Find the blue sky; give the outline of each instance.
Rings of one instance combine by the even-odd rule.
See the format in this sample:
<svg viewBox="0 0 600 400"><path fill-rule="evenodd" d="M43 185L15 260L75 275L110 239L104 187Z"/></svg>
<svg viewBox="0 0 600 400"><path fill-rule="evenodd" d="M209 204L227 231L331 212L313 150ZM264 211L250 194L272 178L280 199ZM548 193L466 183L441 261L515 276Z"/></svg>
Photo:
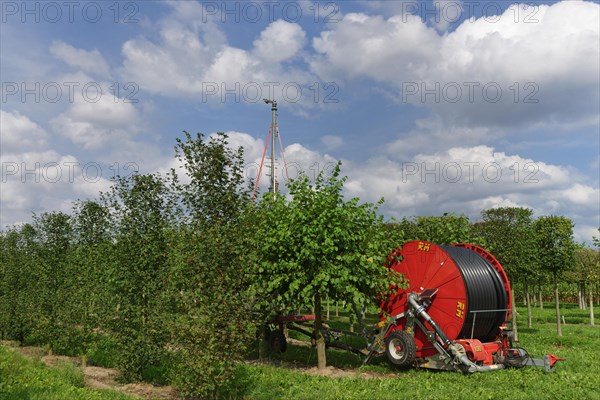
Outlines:
<svg viewBox="0 0 600 400"><path fill-rule="evenodd" d="M0 120L2 176L0 226L28 221L32 212L69 211L73 200L92 198L107 188L114 173L163 172L177 166L172 149L183 130L206 133L229 132L232 145L244 145L249 175L260 158L270 121L270 109L260 99L272 93L279 103L279 122L288 163L311 174L343 159L347 194L369 202L385 197L384 213L389 217L465 213L475 221L482 209L500 206L526 206L540 215L564 215L574 220L576 239L590 241L600 223L599 159L600 111L600 8L597 2L526 2L448 0L444 1L243 2L151 1L22 2L3 1L0 37L2 95Z"/></svg>

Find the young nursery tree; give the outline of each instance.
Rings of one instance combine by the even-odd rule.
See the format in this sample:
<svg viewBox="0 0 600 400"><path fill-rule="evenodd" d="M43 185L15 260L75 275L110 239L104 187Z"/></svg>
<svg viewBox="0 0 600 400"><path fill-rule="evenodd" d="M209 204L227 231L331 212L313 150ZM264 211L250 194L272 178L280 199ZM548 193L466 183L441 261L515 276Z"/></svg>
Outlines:
<svg viewBox="0 0 600 400"><path fill-rule="evenodd" d="M305 174L289 184L289 199L282 195L274 197L270 194L263 197L256 210L258 222L257 237L258 256L254 280L258 298L263 299L264 303L282 310L289 309L291 301L295 304L308 304L314 300L315 319L314 332L317 344L318 369L326 367L325 340L323 329L323 301L327 297L345 301L357 309L368 303L392 284L397 282L384 265L385 257L391 249L389 243L382 238L384 232L382 219L376 215L376 208L370 204L360 204L358 199L345 200L342 193L345 177L340 177L340 162L327 178L323 173L319 174L314 185Z"/></svg>
<svg viewBox="0 0 600 400"><path fill-rule="evenodd" d="M167 257L168 251L166 237L169 226L168 189L161 177L154 175L141 175L135 174L129 177L118 178L110 191L103 196L103 206L110 211L112 221L115 225L115 253L114 260L108 271L108 278L111 282L112 310L113 317L108 322L108 327L114 334L122 351L119 363L125 378L129 380L140 379L145 368L159 361L167 338L166 329L161 316L162 306L161 297L164 292L167 273Z"/></svg>
<svg viewBox="0 0 600 400"><path fill-rule="evenodd" d="M531 278L535 276L539 270L538 254L532 220L533 210L519 207L502 207L488 209L481 212L483 223L478 224L478 229L485 240L490 245L490 249L503 266L512 281L516 282L520 280L524 283L528 310L528 327L532 328L531 299L529 289ZM516 332L516 312L513 311L513 328Z"/></svg>
<svg viewBox="0 0 600 400"><path fill-rule="evenodd" d="M172 171L174 190L180 197L183 208L181 216L168 238L169 248L169 300L172 316L168 318L171 334L170 344L173 348L173 361L172 381L182 397L209 399L216 397L219 387L232 375L236 365L245 355L249 344L255 336L256 326L252 313L252 301L248 289L247 271L251 266L250 257L255 250L254 227L247 212L250 206L250 198L245 186L243 148L231 149L227 135L220 133L206 137L200 133L194 137L186 132L186 138L177 140L176 153L182 166L181 171L185 176L179 177L178 171Z"/></svg>
<svg viewBox="0 0 600 400"><path fill-rule="evenodd" d="M556 307L557 327L557 335L562 337L562 332L561 325L558 280L561 274L572 266L574 259L575 244L573 238L573 223L570 219L560 216L544 216L535 221L534 225L536 234L537 243L539 250L541 266L552 273L554 280L554 286Z"/></svg>

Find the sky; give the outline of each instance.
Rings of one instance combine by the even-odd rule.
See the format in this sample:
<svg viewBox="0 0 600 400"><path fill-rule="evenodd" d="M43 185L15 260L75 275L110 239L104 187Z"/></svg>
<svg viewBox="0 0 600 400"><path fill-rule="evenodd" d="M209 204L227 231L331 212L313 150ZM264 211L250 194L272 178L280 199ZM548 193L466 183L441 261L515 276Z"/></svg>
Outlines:
<svg viewBox="0 0 600 400"><path fill-rule="evenodd" d="M381 211L388 219L454 212L478 221L481 210L496 207L529 207L536 215L563 215L575 221L575 240L590 242L600 225L600 7L598 2L580 1L512 3L508 1L304 1L1 1L0 48L1 101L0 106L1 227L30 221L33 213L71 210L73 201L91 199L109 188L115 175L166 172L181 165L174 157L175 140L185 134L227 132L232 147L244 146L247 176L255 178L271 120L271 108L261 100L266 97L278 101L278 124L290 177L327 171L342 159L342 173L348 177L344 194L369 202L386 199ZM282 184L287 178L279 152L276 174ZM261 177L261 187L268 188L268 177Z"/></svg>

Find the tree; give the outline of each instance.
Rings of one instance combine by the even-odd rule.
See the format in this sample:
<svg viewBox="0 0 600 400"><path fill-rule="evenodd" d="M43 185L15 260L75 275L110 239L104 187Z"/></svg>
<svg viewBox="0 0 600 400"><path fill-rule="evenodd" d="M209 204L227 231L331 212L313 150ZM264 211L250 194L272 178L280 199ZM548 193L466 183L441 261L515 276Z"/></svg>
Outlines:
<svg viewBox="0 0 600 400"><path fill-rule="evenodd" d="M69 300L73 286L69 265L70 254L73 248L72 233L72 222L70 216L62 212L51 212L33 216L36 234L36 239L39 245L38 252L39 265L36 278L36 291L35 295L38 304L37 339L44 343L49 344L50 348L56 351L63 351L70 347L73 330L69 320L71 306Z"/></svg>
<svg viewBox="0 0 600 400"><path fill-rule="evenodd" d="M445 245L459 243L471 243L480 241L473 234L468 216L462 215L457 215L450 213L445 213L441 216L419 216L414 219L414 229L412 233L412 239L425 240L441 245Z"/></svg>
<svg viewBox="0 0 600 400"><path fill-rule="evenodd" d="M590 302L589 301L590 313L590 324L594 326L593 301L593 283L598 281L600 277L600 250L589 248L579 245L575 252L573 269L567 272L568 276L579 285L579 301L581 309L585 309L585 305L586 301L585 296L585 292L587 291Z"/></svg>
<svg viewBox="0 0 600 400"><path fill-rule="evenodd" d="M168 337L168 332L161 317L163 296L167 274L167 232L169 228L169 198L168 189L160 176L135 174L126 178L118 178L110 191L102 196L103 205L111 212L111 219L115 226L115 256L108 275L114 307L111 311L114 317L110 319L108 327L114 334L122 350L118 361L126 380L141 379L143 370L159 361L164 352L164 346Z"/></svg>
<svg viewBox="0 0 600 400"><path fill-rule="evenodd" d="M528 309L528 328L532 327L531 301L529 288L530 278L538 272L538 257L532 220L533 210L527 208L511 207L486 209L481 212L483 223L479 224L477 228L488 244L493 254L500 262L512 281L522 280L525 287L526 302ZM516 309L513 307L513 328L516 332ZM513 294L513 304L516 302Z"/></svg>
<svg viewBox="0 0 600 400"><path fill-rule="evenodd" d="M536 234L536 238L539 251L540 261L542 268L548 271L552 274L554 281L555 300L556 304L557 330L557 335L562 336L560 316L560 310L558 280L562 273L573 265L575 245L573 238L573 224L570 219L560 216L544 216L535 221L534 225Z"/></svg>
<svg viewBox="0 0 600 400"><path fill-rule="evenodd" d="M183 201L182 218L177 221L169 235L169 311L170 343L173 347L174 366L171 380L183 397L208 399L216 397L219 388L233 373L235 366L245 355L249 344L255 338L256 326L252 311L253 301L249 288L249 270L252 264L250 260L256 246L254 239L255 226L249 213L250 199L248 190L244 188L244 164L242 148L230 149L226 134L219 133L207 139L200 133L194 138L186 132L186 140L178 140L176 151L186 177L180 180L176 171L172 171L174 190Z"/></svg>
<svg viewBox="0 0 600 400"><path fill-rule="evenodd" d="M110 306L112 302L110 272L117 263L114 237L111 228L110 210L95 201L82 201L74 204L72 217L74 248L71 254L69 265L71 277L75 284L71 293L72 315L72 323L82 327L80 337L74 339L79 339L79 347L86 350L92 345L98 327L105 326L112 320L113 312Z"/></svg>
<svg viewBox="0 0 600 400"><path fill-rule="evenodd" d="M38 318L36 280L30 278L38 275L39 261L37 257L39 248L36 238L37 233L32 224L25 224L19 227L12 227L0 234L0 337L11 340L16 340L23 343L34 331Z"/></svg>
<svg viewBox="0 0 600 400"><path fill-rule="evenodd" d="M314 330L317 346L318 369L326 367L325 341L323 329L322 303L327 296L348 302L357 309L370 302L372 298L388 288L392 282L398 283L384 265L385 258L391 249L382 237L384 231L381 218L376 215L376 208L369 204L360 204L358 199L345 200L341 192L346 178L340 178L340 162L328 178L321 173L313 184L306 175L289 182L290 197L265 195L256 210L258 221L257 237L258 257L254 281L258 299L264 299L264 305L269 303L282 310L290 307L290 303L309 304L314 298L315 321Z"/></svg>
<svg viewBox="0 0 600 400"><path fill-rule="evenodd" d="M185 205L193 220L211 223L221 221L227 222L239 216L240 212L250 200L249 191L242 188L245 182L243 150L240 146L236 151L228 147L227 134L219 132L205 140L204 134L198 133L195 139L188 132L184 132L187 140L177 139L176 155L190 180L189 183L177 186L182 196Z"/></svg>

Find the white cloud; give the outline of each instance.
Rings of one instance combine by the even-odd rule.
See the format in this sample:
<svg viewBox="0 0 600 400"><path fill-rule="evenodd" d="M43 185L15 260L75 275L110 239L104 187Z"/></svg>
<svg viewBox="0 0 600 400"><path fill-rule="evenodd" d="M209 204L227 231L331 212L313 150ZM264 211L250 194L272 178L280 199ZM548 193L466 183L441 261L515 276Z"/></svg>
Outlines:
<svg viewBox="0 0 600 400"><path fill-rule="evenodd" d="M590 222L598 219L600 196L599 188L591 186L584 176L573 170L560 166L497 151L489 146L454 147L444 151L420 153L402 160L392 159L388 156L379 156L364 163L344 163L343 173L350 176L345 188L348 195L370 202L377 202L382 195L386 200L383 209L386 215L398 217L422 215L440 215L446 212L464 213L473 220L477 220L481 210L496 207L527 207L533 209L537 215L563 215L574 220L576 239L584 240L590 228Z"/></svg>
<svg viewBox="0 0 600 400"><path fill-rule="evenodd" d="M464 13L463 1L459 0L454 0L450 1L446 0L433 0L433 4L437 12L437 16L431 17L430 21L438 31L443 32L447 30L450 27L451 23L457 21Z"/></svg>
<svg viewBox="0 0 600 400"><path fill-rule="evenodd" d="M321 141L324 146L329 150L334 149L341 147L344 143L344 139L340 136L334 135L326 135L322 137L321 136Z"/></svg>
<svg viewBox="0 0 600 400"><path fill-rule="evenodd" d="M33 212L59 211L70 212L72 201L80 198L95 198L100 190L106 190L110 184L109 179L110 167L94 162L84 162L71 154L64 154L52 148L48 141L46 132L27 116L15 111L2 112L2 138L23 137L22 143L12 143L7 147L3 145L0 160L2 167L2 189L0 193L0 199L2 206L0 210L0 224L2 228L7 225L29 221Z"/></svg>
<svg viewBox="0 0 600 400"><path fill-rule="evenodd" d="M302 113L303 109L316 106L309 87L320 80L316 75L293 65L292 60L302 60L305 56L303 52L307 35L299 24L278 20L272 22L256 36L252 46L247 49L230 45L214 21L209 19L199 3L181 5L174 1L173 12L160 22L158 37L151 39L145 36L139 36L124 43L122 49L124 60L120 72L125 80L138 83L141 89L167 96L192 96L204 103L214 104L232 102L262 103L262 98L275 97L281 103L293 103L294 112ZM297 87L305 88L301 95L297 95Z"/></svg>
<svg viewBox="0 0 600 400"><path fill-rule="evenodd" d="M451 147L443 151L423 151L399 160L391 155L380 155L365 162L357 163L344 160L341 172L349 177L345 185L345 194L369 202L377 202L383 195L385 202L382 210L388 216L400 217L422 215L440 215L446 212L464 213L474 220L478 219L482 210L495 207L527 207L533 209L537 216L553 214L566 216L576 222L575 233L577 240L590 240L589 233L593 226L589 224L599 213L600 190L588 183L585 177L574 170L561 166L498 151L489 146ZM301 144L295 143L284 148L291 179L303 172L313 179L321 171L330 172L338 161L334 157L312 150ZM264 141L242 132L228 132L231 147L244 146L246 153L247 173L254 179L264 147ZM277 177L280 184L286 181L281 156L277 150ZM263 191L268 188L269 179L264 168L260 186Z"/></svg>
<svg viewBox="0 0 600 400"><path fill-rule="evenodd" d="M254 50L257 57L267 62L279 63L287 60L295 56L301 50L304 45L306 36L304 31L299 25L281 20L277 20L272 23L264 30L260 33L260 37L254 41Z"/></svg>
<svg viewBox="0 0 600 400"><path fill-rule="evenodd" d="M589 186L584 185L577 183L568 188L562 192L562 196L568 201L578 205L589 206L600 206L600 190L597 188L593 188Z"/></svg>
<svg viewBox="0 0 600 400"><path fill-rule="evenodd" d="M133 103L128 102L126 98L120 98L111 93L107 83L102 84L98 83L101 91L84 96L78 94L70 104L67 110L50 120L50 125L57 134L68 139L75 144L87 150L96 150L108 147L120 147L124 141L128 140L140 130L140 120L139 113Z"/></svg>
<svg viewBox="0 0 600 400"><path fill-rule="evenodd" d="M567 1L538 7L533 22L519 17L515 22L515 15L525 15L525 5L512 5L497 20L483 18L464 21L455 31L441 35L417 15L398 15L388 18L363 14L346 14L342 20L313 39L313 46L318 54L311 62L311 69L322 77L347 81L358 78L367 77L394 92L398 102L429 107L446 121L455 125L472 126L512 126L526 124L546 124L550 127L583 121L593 124L598 124L600 49L597 44L600 40L600 6L596 3Z"/></svg>
<svg viewBox="0 0 600 400"><path fill-rule="evenodd" d="M16 111L8 112L0 109L0 147L2 154L26 148L29 149L37 149L46 147L48 136L45 130L25 116Z"/></svg>
<svg viewBox="0 0 600 400"><path fill-rule="evenodd" d="M107 63L101 54L97 49L90 51L76 48L62 41L54 41L50 47L50 51L53 56L63 61L69 65L80 69L88 73L97 74L98 76L106 78L110 76L109 67Z"/></svg>

